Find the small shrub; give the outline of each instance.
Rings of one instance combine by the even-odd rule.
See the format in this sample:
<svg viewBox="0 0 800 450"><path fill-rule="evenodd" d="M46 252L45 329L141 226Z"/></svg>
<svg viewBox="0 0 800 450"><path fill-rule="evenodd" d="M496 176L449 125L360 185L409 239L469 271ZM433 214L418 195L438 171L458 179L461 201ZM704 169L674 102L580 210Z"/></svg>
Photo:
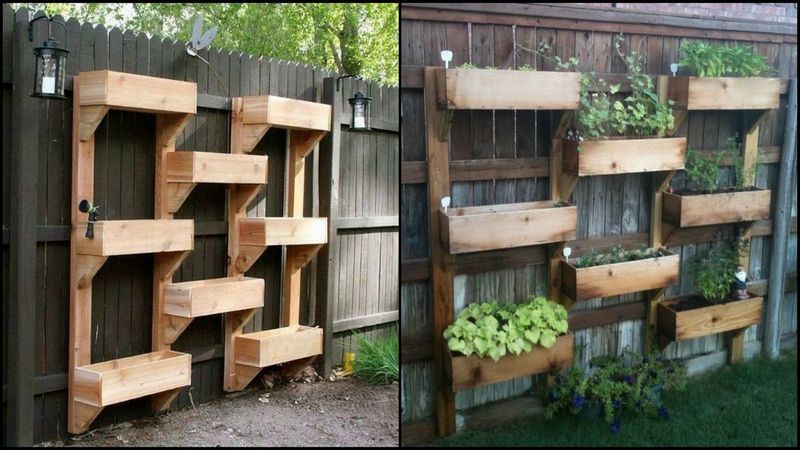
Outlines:
<svg viewBox="0 0 800 450"><path fill-rule="evenodd" d="M399 380L399 344L397 332L395 331L388 337L373 339L369 339L358 333L354 333L357 340L357 349L353 369L355 375L368 381L373 384L385 384L390 382Z"/></svg>
<svg viewBox="0 0 800 450"><path fill-rule="evenodd" d="M684 167L689 184L702 191L711 193L718 187L720 167L724 159L724 152L720 151L715 152L706 159L698 152L690 148L686 151L685 168Z"/></svg>
<svg viewBox="0 0 800 450"><path fill-rule="evenodd" d="M718 233L712 246L706 253L695 256L689 263L689 267L695 276L695 284L699 294L709 303L713 304L722 302L729 297L731 283L735 280L735 273L739 263L739 258L748 248L749 240L738 238L723 240Z"/></svg>

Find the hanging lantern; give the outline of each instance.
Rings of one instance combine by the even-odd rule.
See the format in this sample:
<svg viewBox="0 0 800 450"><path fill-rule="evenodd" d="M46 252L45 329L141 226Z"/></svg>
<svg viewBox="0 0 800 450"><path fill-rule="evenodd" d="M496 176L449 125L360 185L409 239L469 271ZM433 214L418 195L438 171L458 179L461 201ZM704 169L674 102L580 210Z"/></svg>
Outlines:
<svg viewBox="0 0 800 450"><path fill-rule="evenodd" d="M369 105L372 98L366 96L362 91L358 91L353 98L348 100L352 108L350 130L355 131L370 131L370 114Z"/></svg>
<svg viewBox="0 0 800 450"><path fill-rule="evenodd" d="M48 31L48 40L43 43L41 47L35 47L34 52L36 58L35 67L34 91L32 96L36 97L65 99L64 91L66 82L66 60L69 52L65 49L60 47L59 43L50 35L50 28ZM29 41L33 41L33 22L42 19L48 20L50 23L54 22L52 17L45 16L41 16L29 22ZM54 21L64 27L66 34L66 27L62 22Z"/></svg>

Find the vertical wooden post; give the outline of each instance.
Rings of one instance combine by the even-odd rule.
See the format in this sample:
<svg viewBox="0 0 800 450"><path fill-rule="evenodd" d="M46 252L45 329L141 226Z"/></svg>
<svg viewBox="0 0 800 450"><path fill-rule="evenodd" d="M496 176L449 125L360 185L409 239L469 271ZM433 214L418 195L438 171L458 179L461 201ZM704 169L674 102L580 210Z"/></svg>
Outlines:
<svg viewBox="0 0 800 450"><path fill-rule="evenodd" d="M304 142L302 131L289 130L287 138L287 179L288 183L286 194L287 217L303 217L305 169ZM299 325L301 282L302 271L299 262L298 246L287 246L282 288L281 321L281 327Z"/></svg>
<svg viewBox="0 0 800 450"><path fill-rule="evenodd" d="M437 108L436 82L437 76L444 76L443 70L425 66L425 82L424 89L428 174L429 236L432 278L431 276L434 320L433 341L436 379L437 385L437 430L440 435L449 435L455 433L455 399L446 393L451 392L444 370L444 351L443 332L453 319L453 274L451 266L446 264L439 232L439 210L441 198L449 195L450 188L448 147L447 140L439 140L439 130L442 122L446 120L446 114Z"/></svg>
<svg viewBox="0 0 800 450"><path fill-rule="evenodd" d="M767 355L772 359L779 357L780 325L780 303L784 296L785 259L791 210L791 204L792 174L795 162L797 119L797 78L789 79L789 91L785 129L783 140L777 193L774 201L773 230L770 262L771 261L765 319L764 342L764 348Z"/></svg>
<svg viewBox="0 0 800 450"><path fill-rule="evenodd" d="M3 200L10 202L9 243L9 259L15 263L9 266L8 329L4 339L8 339L7 397L5 441L10 445L25 446L34 444L34 394L33 389L35 341L35 329L30 322L35 316L36 282L36 254L38 138L37 129L30 126L41 120L38 114L39 106L44 100L32 98L34 64L33 51L34 43L28 41L27 34L29 14L27 9L22 8L15 13L14 37L12 119L11 184L12 196Z"/></svg>
<svg viewBox="0 0 800 450"><path fill-rule="evenodd" d="M743 151L745 174L744 184L750 186L755 184L755 175L757 164L757 154L758 138L761 119L757 119L744 136ZM728 362L732 364L741 360L743 356L744 340L744 335L747 328L743 328L729 332L729 337L730 343L728 355ZM744 254L740 258L740 263L749 273L749 261L750 245ZM749 239L751 235L751 231L752 223L749 223L742 234L742 239Z"/></svg>
<svg viewBox="0 0 800 450"><path fill-rule="evenodd" d="M319 216L328 218L329 227L328 236L328 245L322 247L317 258L318 264L316 270L317 284L315 310L315 324L323 328L323 357L318 359L317 368L319 374L326 377L332 369L333 363L332 341L333 333L333 319L338 289L338 235L337 220L339 216L339 167L342 130L341 123L341 93L336 91L335 78L324 78L323 83L323 102L332 106L331 132L320 142L319 163Z"/></svg>

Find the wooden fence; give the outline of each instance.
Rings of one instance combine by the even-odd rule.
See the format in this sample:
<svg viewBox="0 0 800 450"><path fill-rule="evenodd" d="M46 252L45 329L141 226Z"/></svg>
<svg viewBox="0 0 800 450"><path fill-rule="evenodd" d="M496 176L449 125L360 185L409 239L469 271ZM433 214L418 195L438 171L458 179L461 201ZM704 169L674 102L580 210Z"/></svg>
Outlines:
<svg viewBox="0 0 800 450"><path fill-rule="evenodd" d="M751 44L777 69L779 78L797 77L797 45L795 27L733 24L718 21L594 11L533 4L416 4L401 6L402 201L401 224L401 316L402 330L401 403L404 441L432 432L436 393L431 344L433 324L429 253L425 126L422 66L443 66L439 51L448 49L455 53L450 68L469 62L478 67L515 68L527 64L541 70L554 70L552 63L520 48L536 49L540 42L547 42L562 60L576 55L580 60L579 71L624 74L626 66L614 53L613 40L617 32L624 32L624 49L641 49L646 56L646 74L670 74L670 63L677 62L679 46L687 41ZM551 139L551 113L546 111L454 111L449 144L452 207L533 201L549 199L549 151ZM649 173L581 178L573 194L578 209L578 240L569 243L574 253L621 244L648 243L652 187ZM543 246L488 252L455 258L454 315L469 303L479 301L522 301L531 295L548 295L547 255ZM585 366L592 356L618 353L626 346L643 351L645 306L641 293L579 302L570 313L570 325L575 332L575 362ZM707 150L723 148L727 138L741 127L736 111L692 111L676 134L687 137L690 148ZM785 115L786 89L784 84L780 108L771 113L761 128L756 186L776 189ZM693 292L693 279L686 262L695 254L706 250L715 231L733 229L729 226L686 229L677 234L668 250L681 256L680 281L669 288L667 297ZM795 263L797 256L796 214L797 192L795 184L792 203L792 224L787 262L789 282L781 306L781 332L785 340L793 341L797 328ZM471 407L523 394L536 384L535 376L459 392L456 396L456 410L463 415ZM769 273L771 220L755 224L748 275L764 284ZM668 345L666 356L684 358L726 349L722 334ZM763 332L759 324L745 332L746 349L756 348ZM685 187L685 175L681 170L670 185L676 189ZM519 407L510 401L508 406L493 409L502 416Z"/></svg>
<svg viewBox="0 0 800 450"><path fill-rule="evenodd" d="M4 433L8 444L27 444L66 437L69 300L69 263L72 77L83 71L105 69L196 82L198 87L198 111L177 141L177 150L229 152L230 97L268 94L335 104L333 130L313 153L312 170L306 170L305 216L329 216L333 238L322 254L304 271L301 323L320 324L330 331L320 367L329 370L352 346L351 329L359 329L368 336L384 335L395 329L398 316L398 290L399 138L398 89L345 79L337 93L334 73L306 65L213 49L199 52L220 73L220 82L204 63L187 55L184 43L68 20L67 101L41 100L17 88L20 80L33 77L33 47L46 40L46 27L35 27L33 43L26 40L30 11L3 6L3 367ZM100 204L103 220L153 218L154 115L112 110L96 131L95 202ZM94 278L92 303L92 362L150 352L152 298L152 255L112 257ZM175 282L225 277L226 259L225 185L199 185L175 217L195 220L195 248L175 276ZM220 397L223 393L223 317L218 315L197 318L172 348L192 354L192 385L172 404L175 409ZM253 153L269 155L269 182L247 213L253 216L282 216L284 207L285 130L271 129ZM245 332L278 327L281 274L281 247L270 247L246 275L266 279L265 303ZM373 98L371 114L373 132L349 132L349 99L358 88ZM150 414L147 398L106 408L93 425L97 427ZM53 27L54 35L64 44L61 28Z"/></svg>

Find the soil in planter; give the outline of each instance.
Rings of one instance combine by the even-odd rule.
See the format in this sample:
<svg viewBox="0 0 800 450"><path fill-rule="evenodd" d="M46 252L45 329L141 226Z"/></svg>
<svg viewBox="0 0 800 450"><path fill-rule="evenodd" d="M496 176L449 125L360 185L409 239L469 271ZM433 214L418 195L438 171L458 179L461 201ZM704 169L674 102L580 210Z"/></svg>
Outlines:
<svg viewBox="0 0 800 450"><path fill-rule="evenodd" d="M669 307L676 312L685 311L716 305L725 304L731 302L740 301L742 300L736 299L726 299L722 302L714 303L713 304L706 301L703 297L699 296L692 296L670 305ZM751 296L750 298L755 298Z"/></svg>
<svg viewBox="0 0 800 450"><path fill-rule="evenodd" d="M752 186L749 186L744 188L739 188L733 187L717 189L711 192L706 191L688 190L676 190L672 193L676 195L685 196L708 195L712 194L727 193L741 192L756 191L761 191L766 189Z"/></svg>
<svg viewBox="0 0 800 450"><path fill-rule="evenodd" d="M643 260L650 259L667 256L671 256L670 253L662 249L658 249L652 254L642 255L642 257L633 257L624 261L610 262L603 260L596 260L591 263L586 265L582 265L577 262L580 261L580 256L573 265L576 269L580 269L604 265L626 262L639 261ZM599 253L598 257L604 256L610 253ZM626 254L630 255L633 251L626 251ZM639 256L638 254L633 256Z"/></svg>

